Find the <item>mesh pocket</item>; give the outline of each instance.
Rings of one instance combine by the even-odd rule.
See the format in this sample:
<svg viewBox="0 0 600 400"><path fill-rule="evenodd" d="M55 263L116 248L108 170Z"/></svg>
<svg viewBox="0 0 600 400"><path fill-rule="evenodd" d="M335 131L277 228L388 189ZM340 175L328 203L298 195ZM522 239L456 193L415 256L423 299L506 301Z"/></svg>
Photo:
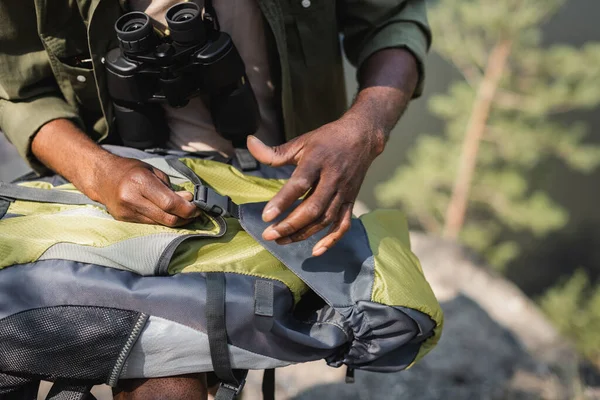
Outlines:
<svg viewBox="0 0 600 400"><path fill-rule="evenodd" d="M141 313L133 311L108 308L76 306L62 306L58 307L40 308L19 313L0 320L0 370L10 374L41 377L51 380L60 379L86 380L99 383L107 381L123 348L132 334Z"/></svg>
<svg viewBox="0 0 600 400"><path fill-rule="evenodd" d="M3 399L2 395L9 393L13 393L19 390L25 390L30 389L26 386L32 385L32 389L37 393L37 387L39 384L39 380L35 380L31 378L18 376L9 375L0 373L0 399Z"/></svg>

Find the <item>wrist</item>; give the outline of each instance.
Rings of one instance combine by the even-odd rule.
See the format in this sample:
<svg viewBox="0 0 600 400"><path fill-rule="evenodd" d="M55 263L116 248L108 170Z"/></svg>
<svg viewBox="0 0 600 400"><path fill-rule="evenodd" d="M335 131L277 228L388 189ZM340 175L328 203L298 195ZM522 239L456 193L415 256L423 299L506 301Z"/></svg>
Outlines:
<svg viewBox="0 0 600 400"><path fill-rule="evenodd" d="M86 160L81 162L83 166L78 182L78 186L80 190L93 200L104 203L101 195L102 189L106 189L107 184L111 179L114 174L119 172L119 166L115 164L120 157L114 155L99 147L98 148L99 151L91 151L86 156Z"/></svg>
<svg viewBox="0 0 600 400"><path fill-rule="evenodd" d="M383 119L369 107L365 107L365 102L357 102L343 115L342 119L346 121L352 126L356 127L362 141L363 146L367 146L374 158L381 154L384 150L389 136L389 130L383 122Z"/></svg>

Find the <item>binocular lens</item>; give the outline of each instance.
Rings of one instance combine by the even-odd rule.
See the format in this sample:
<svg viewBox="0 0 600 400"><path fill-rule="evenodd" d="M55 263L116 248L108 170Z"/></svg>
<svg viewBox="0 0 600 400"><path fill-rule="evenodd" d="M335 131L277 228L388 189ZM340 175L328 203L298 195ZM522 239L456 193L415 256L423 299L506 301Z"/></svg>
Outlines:
<svg viewBox="0 0 600 400"><path fill-rule="evenodd" d="M204 25L202 20L199 6L192 2L186 2L177 4L171 7L166 14L166 20L170 31L170 35L173 41L183 44L205 43L206 39L206 34Z"/></svg>
<svg viewBox="0 0 600 400"><path fill-rule="evenodd" d="M144 52L150 50L155 43L155 39L153 27L148 16L141 12L131 12L124 15L117 20L115 24L115 28L121 49L125 52L134 53Z"/></svg>

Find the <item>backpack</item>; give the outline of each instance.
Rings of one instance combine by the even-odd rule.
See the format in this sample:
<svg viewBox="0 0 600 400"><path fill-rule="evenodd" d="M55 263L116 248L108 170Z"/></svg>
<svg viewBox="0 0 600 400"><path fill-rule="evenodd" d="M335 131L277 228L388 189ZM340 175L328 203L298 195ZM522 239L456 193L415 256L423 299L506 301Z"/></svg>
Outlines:
<svg viewBox="0 0 600 400"><path fill-rule="evenodd" d="M269 225L261 220L262 209L286 181L250 176L225 163L196 158L154 157L142 160L167 173L174 189L193 192L195 204L204 211L196 221L180 229L115 221L100 203L95 203L67 183L56 186L43 180L0 184L0 398L40 379L55 382L49 399L85 399L92 385L104 383L114 387L120 379L159 377L213 371L221 382L217 399L232 399L241 391L247 369L270 369L324 358L330 366L385 372L398 371L412 366L435 346L441 335L444 315L410 247L406 218L398 211L378 210L353 219L350 231L332 248L321 257L311 257L311 248L325 233L318 234L305 241L282 246L262 240L262 232Z"/></svg>

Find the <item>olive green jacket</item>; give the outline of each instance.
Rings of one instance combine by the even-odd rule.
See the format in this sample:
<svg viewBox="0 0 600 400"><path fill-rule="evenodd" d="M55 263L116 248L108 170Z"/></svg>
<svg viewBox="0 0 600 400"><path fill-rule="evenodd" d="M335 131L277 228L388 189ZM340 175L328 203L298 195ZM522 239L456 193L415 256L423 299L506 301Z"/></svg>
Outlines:
<svg viewBox="0 0 600 400"><path fill-rule="evenodd" d="M33 136L45 123L61 118L73 120L95 140L100 141L108 135L112 125L113 113L105 84L106 78L102 60L107 51L118 46L112 25L123 12L124 0L0 0L0 128L34 169L42 171L42 167L31 154L30 147ZM290 139L338 118L347 109L339 38L341 33L346 54L352 63L359 66L373 53L383 48L407 48L418 58L421 74L417 95L421 93L423 77L422 61L429 47L431 38L426 16L425 0L259 0L260 7L271 29L280 63L281 108L286 138ZM90 58L93 68L83 68L72 60Z"/></svg>

